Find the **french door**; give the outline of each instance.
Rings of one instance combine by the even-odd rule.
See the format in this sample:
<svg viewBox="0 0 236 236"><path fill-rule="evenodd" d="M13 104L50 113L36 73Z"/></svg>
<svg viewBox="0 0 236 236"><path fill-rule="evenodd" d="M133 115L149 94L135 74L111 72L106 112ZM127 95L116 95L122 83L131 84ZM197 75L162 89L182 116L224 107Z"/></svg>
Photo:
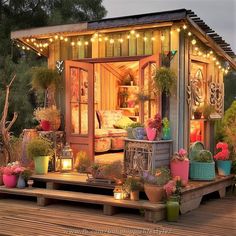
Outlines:
<svg viewBox="0 0 236 236"><path fill-rule="evenodd" d="M145 123L148 118L152 117L157 113L161 113L161 108L160 95L154 88L154 82L153 77L155 74L156 69L158 68L160 63L159 60L159 55L153 55L144 58L140 60L139 65L139 79L140 77L139 84L140 89L144 94L148 94L150 96L148 101L142 102L140 104L140 112L141 116L140 119L143 124L144 121Z"/></svg>
<svg viewBox="0 0 236 236"><path fill-rule="evenodd" d="M75 154L80 151L86 151L90 158L93 159L94 155L94 141L93 143L94 135L94 85L93 68L93 64L85 62L65 61L66 75L66 89L65 93L66 99L66 117L65 121L66 139L68 143L69 143Z"/></svg>

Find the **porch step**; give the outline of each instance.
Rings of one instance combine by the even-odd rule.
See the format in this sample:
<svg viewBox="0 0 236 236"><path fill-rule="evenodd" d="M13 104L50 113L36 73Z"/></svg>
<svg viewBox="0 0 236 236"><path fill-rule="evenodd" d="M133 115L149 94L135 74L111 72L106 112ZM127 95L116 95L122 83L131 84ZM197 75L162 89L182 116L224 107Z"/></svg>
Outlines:
<svg viewBox="0 0 236 236"><path fill-rule="evenodd" d="M103 205L103 213L107 215L111 215L116 214L119 208L124 208L137 209L144 210L145 216L146 221L156 222L161 220L165 218L165 204L153 204L146 200L135 201L127 200L116 200L111 196L96 194L67 191L36 188L28 189L7 188L1 185L0 190L0 196L5 197L3 196L7 194L14 195L19 195L37 197L37 204L40 206L44 206L50 204L50 200L54 199L59 200L78 202L88 203L93 204Z"/></svg>

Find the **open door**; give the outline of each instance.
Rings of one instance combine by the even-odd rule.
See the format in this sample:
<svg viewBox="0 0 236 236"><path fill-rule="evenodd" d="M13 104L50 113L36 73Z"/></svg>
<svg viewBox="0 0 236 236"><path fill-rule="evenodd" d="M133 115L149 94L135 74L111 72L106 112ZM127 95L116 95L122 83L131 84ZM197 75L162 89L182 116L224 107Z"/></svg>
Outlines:
<svg viewBox="0 0 236 236"><path fill-rule="evenodd" d="M93 68L93 64L84 62L66 61L65 65L66 71L66 117L65 121L66 139L68 143L69 143L75 154L80 151L86 151L90 158L93 159L94 157L94 98L94 85Z"/></svg>
<svg viewBox="0 0 236 236"><path fill-rule="evenodd" d="M144 58L140 60L139 67L139 86L141 91L150 95L150 99L149 100L144 102L140 102L140 115L141 113L140 119L142 123L146 121L149 118L154 116L157 112L161 114L160 101L160 95L155 92L154 89L154 85L153 76L155 75L155 71L158 66L159 68L159 56L157 55L153 55Z"/></svg>

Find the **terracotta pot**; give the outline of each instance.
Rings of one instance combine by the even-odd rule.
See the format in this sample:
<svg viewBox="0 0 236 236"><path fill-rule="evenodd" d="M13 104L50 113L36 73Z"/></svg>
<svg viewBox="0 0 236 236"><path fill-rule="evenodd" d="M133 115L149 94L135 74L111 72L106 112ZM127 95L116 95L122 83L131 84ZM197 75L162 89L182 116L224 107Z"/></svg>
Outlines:
<svg viewBox="0 0 236 236"><path fill-rule="evenodd" d="M45 131L50 131L51 130L51 126L49 121L45 120L41 120L40 125L44 132Z"/></svg>
<svg viewBox="0 0 236 236"><path fill-rule="evenodd" d="M163 198L165 193L163 187L164 186L159 186L145 183L144 186L144 190L150 202L155 203L156 203L160 202Z"/></svg>
<svg viewBox="0 0 236 236"><path fill-rule="evenodd" d="M155 128L151 128L147 127L146 130L148 140L151 141L155 140L157 135L157 129Z"/></svg>
<svg viewBox="0 0 236 236"><path fill-rule="evenodd" d="M138 201L139 199L139 191L131 191L130 194L130 199L133 201Z"/></svg>
<svg viewBox="0 0 236 236"><path fill-rule="evenodd" d="M16 175L3 175L3 182L5 186L5 187L10 188L15 188L17 184L17 179L18 179Z"/></svg>

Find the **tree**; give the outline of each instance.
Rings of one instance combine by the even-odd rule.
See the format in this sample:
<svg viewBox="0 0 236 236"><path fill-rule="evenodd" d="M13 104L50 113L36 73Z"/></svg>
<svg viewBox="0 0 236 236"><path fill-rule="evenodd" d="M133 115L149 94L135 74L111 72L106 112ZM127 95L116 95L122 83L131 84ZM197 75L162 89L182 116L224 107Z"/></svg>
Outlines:
<svg viewBox="0 0 236 236"><path fill-rule="evenodd" d="M0 115L4 106L4 91L13 73L16 73L17 79L11 88L11 94L9 98L9 107L8 118L13 116L15 110L20 114L12 129L15 134L19 134L23 128L30 128L34 123L33 118L33 110L36 105L36 96L30 89L31 76L29 72L32 66L40 66L47 61L43 58L40 58L36 55L32 53L25 53L12 46L10 38L10 32L14 30L57 24L73 23L83 21L100 19L106 15L106 11L102 4L102 0L21 0L0 0L0 89L1 93L0 100Z"/></svg>

